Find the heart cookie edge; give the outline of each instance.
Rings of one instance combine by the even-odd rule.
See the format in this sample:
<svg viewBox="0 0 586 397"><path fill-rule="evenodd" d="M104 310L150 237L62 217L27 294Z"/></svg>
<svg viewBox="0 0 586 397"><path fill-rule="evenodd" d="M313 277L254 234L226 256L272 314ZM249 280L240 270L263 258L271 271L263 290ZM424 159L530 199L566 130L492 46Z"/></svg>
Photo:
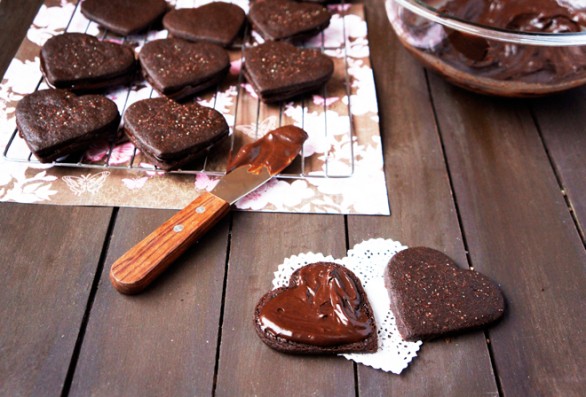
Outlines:
<svg viewBox="0 0 586 397"><path fill-rule="evenodd" d="M391 258L384 272L385 286L388 291L391 302L391 310L394 315L397 327L402 339L407 341L430 340L447 336L458 335L463 333L485 328L499 321L505 313L506 307L506 301L503 293L498 284L487 276L474 270L460 268L453 259L442 252L428 247L412 247L398 253ZM424 250L423 255L433 256L436 261L441 263L424 264L434 268L425 270L432 273L441 271L435 267L446 266L460 281L460 274L467 281L472 280L490 291L483 297L477 297L477 301L467 303L466 305L491 304L490 310L476 313L463 311L458 307L453 306L448 309L449 313L440 313L439 317L450 325L442 325L437 322L437 312L446 308L428 307L424 310L422 305L431 306L434 300L442 298L442 302L446 303L448 297L440 295L444 292L434 288L437 297L425 295L420 299L423 303L415 309L411 301L406 302L406 295L410 293L397 285L396 275L402 271L394 268L404 265L402 263L396 264L407 255L421 255ZM475 287L465 286L459 286L459 292L469 290ZM422 287L418 290L424 294L432 293L430 289ZM460 318L454 323L455 316L450 312L459 311ZM428 311L424 314L413 314L419 311ZM473 292L468 295L470 300ZM425 286L432 287L432 283ZM474 314L478 314L475 319Z"/></svg>
<svg viewBox="0 0 586 397"><path fill-rule="evenodd" d="M292 273L289 279L289 285L273 289L262 296L255 307L253 320L256 332L262 341L273 349L284 353L304 355L323 354L364 353L370 353L375 352L378 348L378 341L377 326L374 313L360 279L348 268L338 263L330 262L318 261L301 266ZM342 268L345 273L351 278L355 285L363 303L361 309L365 311L373 330L368 337L357 342L330 346L321 346L301 343L285 339L265 332L259 320L261 309L271 300L275 297L297 286L294 280L299 271L308 266L320 264L331 265L336 268Z"/></svg>

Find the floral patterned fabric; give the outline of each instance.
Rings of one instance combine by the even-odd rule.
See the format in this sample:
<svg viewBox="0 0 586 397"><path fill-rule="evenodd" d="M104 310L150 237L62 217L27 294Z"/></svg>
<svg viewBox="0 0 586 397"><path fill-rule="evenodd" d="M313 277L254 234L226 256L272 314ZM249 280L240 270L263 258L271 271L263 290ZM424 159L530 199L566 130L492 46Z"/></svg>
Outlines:
<svg viewBox="0 0 586 397"><path fill-rule="evenodd" d="M375 87L369 60L367 29L361 4L338 4L329 6L333 16L329 28L302 45L321 49L335 61L335 75L322 91L301 100L280 105L267 105L261 102L241 74L243 48L263 41L254 31L248 33L245 43L237 43L229 52L232 62L228 78L213 92L208 92L195 99L202 105L213 107L222 113L231 127L231 138L220 144L190 170L166 174L154 168L122 134L106 142L97 142L79 157L60 159L57 165L44 165L32 158L26 144L15 132L14 107L24 95L46 87L40 71L39 49L48 38L63 32L85 32L106 40L126 43L140 49L145 42L168 36L165 30L151 30L144 34L124 38L104 31L83 16L74 0L47 0L36 17L0 85L0 148L5 154L0 161L0 201L69 205L127 206L153 208L182 208L203 191L212 189L225 171L225 164L231 152L282 124L294 124L306 130L309 136L301 155L286 172L237 202L236 207L240 210L318 213L371 214L389 215L389 209L383 163ZM129 87L121 87L106 93L119 107L121 113L134 101L159 95L146 83L141 81ZM199 6L209 1L177 0L168 2L176 8ZM249 1L232 1L247 11Z"/></svg>

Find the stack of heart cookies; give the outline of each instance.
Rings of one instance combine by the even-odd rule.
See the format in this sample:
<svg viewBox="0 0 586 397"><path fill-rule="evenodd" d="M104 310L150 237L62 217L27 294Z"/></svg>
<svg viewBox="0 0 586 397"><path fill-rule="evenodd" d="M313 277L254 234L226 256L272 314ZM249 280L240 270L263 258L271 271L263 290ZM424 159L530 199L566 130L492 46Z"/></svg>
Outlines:
<svg viewBox="0 0 586 397"><path fill-rule="evenodd" d="M80 4L81 13L107 30L123 36L142 32L161 23L171 36L146 43L138 54L128 45L100 40L93 36L80 33L63 33L47 40L40 51L41 68L49 89L36 92L23 99L16 110L17 127L34 155L42 162L51 162L73 153L85 150L93 141L114 136L122 119L126 135L149 160L165 171L186 166L229 134L229 128L222 114L191 102L194 95L218 86L225 78L230 68L230 58L225 48L233 46L245 30L247 15L238 5L221 2L212 2L196 8L171 9L165 0L85 0ZM248 21L264 43L248 45L245 37L242 41L244 62L242 72L261 100L267 103L275 103L297 98L320 88L331 78L334 68L332 60L317 49L299 48L295 45L322 31L329 25L331 16L328 10L317 2L306 3L289 0L258 0L251 4ZM125 85L137 80L141 75L164 99L147 99L131 105L122 118L109 98L94 95L116 86ZM89 116L81 122L80 115Z"/></svg>

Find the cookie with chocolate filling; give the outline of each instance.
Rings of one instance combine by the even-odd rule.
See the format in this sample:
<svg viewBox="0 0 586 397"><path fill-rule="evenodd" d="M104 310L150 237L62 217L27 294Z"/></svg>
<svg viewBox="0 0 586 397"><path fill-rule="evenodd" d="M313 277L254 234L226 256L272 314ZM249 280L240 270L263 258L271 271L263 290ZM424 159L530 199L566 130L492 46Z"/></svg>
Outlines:
<svg viewBox="0 0 586 397"><path fill-rule="evenodd" d="M244 75L255 91L264 102L270 103L288 100L313 91L323 86L332 76L334 69L333 61L327 56L315 49L301 49L284 42L268 42L245 50Z"/></svg>
<svg viewBox="0 0 586 397"><path fill-rule="evenodd" d="M16 122L19 133L24 139L32 152L41 162L47 163L69 154L79 151L88 147L91 143L116 131L119 125L120 117L116 104L112 101L105 97L97 95L78 96L70 91L50 89L38 91L24 97L16 106Z"/></svg>
<svg viewBox="0 0 586 397"><path fill-rule="evenodd" d="M321 5L308 3L299 3L294 1L284 0L265 0L263 1L257 1L252 4L249 11L248 18L255 30L266 40L298 40L307 38L313 36L322 31L330 24L331 15L327 9Z"/></svg>
<svg viewBox="0 0 586 397"><path fill-rule="evenodd" d="M196 103L179 104L167 98L152 98L136 102L127 109L124 115L124 131L130 139L145 156L154 164L164 170L170 170L182 167L205 153L215 144L228 135L229 127L223 115L214 109L202 106Z"/></svg>
<svg viewBox="0 0 586 397"><path fill-rule="evenodd" d="M254 314L254 323L256 331L262 341L272 348L281 352L297 354L333 354L355 352L374 352L378 349L377 330L372 309L359 279L348 269L338 264L326 262L319 262L304 266L293 273L288 286L275 289L263 296L257 304Z"/></svg>
<svg viewBox="0 0 586 397"><path fill-rule="evenodd" d="M144 45L139 54L139 58L145 78L155 89L163 95L176 100L180 100L218 84L224 79L230 67L230 60L226 50L214 44L201 42L194 43L174 38L169 38L152 41Z"/></svg>
<svg viewBox="0 0 586 397"><path fill-rule="evenodd" d="M113 32L124 36L144 30L166 12L168 8L167 3L163 0L84 0L81 4L81 13L86 17Z"/></svg>
<svg viewBox="0 0 586 397"><path fill-rule="evenodd" d="M460 269L451 258L436 250L424 247L417 247L404 250L394 255L387 266L385 274L385 283L390 295L392 312L395 316L398 330L403 339L413 341L421 339L430 339L444 335L484 327L497 320L504 314L505 301L499 286L487 277L473 270Z"/></svg>
<svg viewBox="0 0 586 397"><path fill-rule="evenodd" d="M201 41L210 42L225 47L230 46L241 31L245 20L245 13L241 8L234 4L221 2L212 2L196 8L177 9L167 13L163 19L163 25L173 36L194 42Z"/></svg>
<svg viewBox="0 0 586 397"><path fill-rule="evenodd" d="M98 90L117 85L126 84L134 78L137 65L133 49L128 46L99 40L95 36L79 33L64 33L55 36L46 41L41 50L40 56L42 72L48 84L55 88L65 88L78 92Z"/></svg>

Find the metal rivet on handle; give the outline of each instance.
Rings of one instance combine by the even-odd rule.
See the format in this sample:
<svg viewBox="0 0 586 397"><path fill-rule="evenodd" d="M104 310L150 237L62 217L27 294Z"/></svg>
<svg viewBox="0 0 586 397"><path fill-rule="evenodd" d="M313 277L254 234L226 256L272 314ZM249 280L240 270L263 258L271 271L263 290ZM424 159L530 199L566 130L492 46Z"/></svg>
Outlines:
<svg viewBox="0 0 586 397"><path fill-rule="evenodd" d="M173 231L176 232L182 232L180 231L184 230L184 226L182 225L176 225L175 227L174 225Z"/></svg>
<svg viewBox="0 0 586 397"><path fill-rule="evenodd" d="M204 206L200 206L196 208L195 211L195 212L200 214L205 212L205 208Z"/></svg>

